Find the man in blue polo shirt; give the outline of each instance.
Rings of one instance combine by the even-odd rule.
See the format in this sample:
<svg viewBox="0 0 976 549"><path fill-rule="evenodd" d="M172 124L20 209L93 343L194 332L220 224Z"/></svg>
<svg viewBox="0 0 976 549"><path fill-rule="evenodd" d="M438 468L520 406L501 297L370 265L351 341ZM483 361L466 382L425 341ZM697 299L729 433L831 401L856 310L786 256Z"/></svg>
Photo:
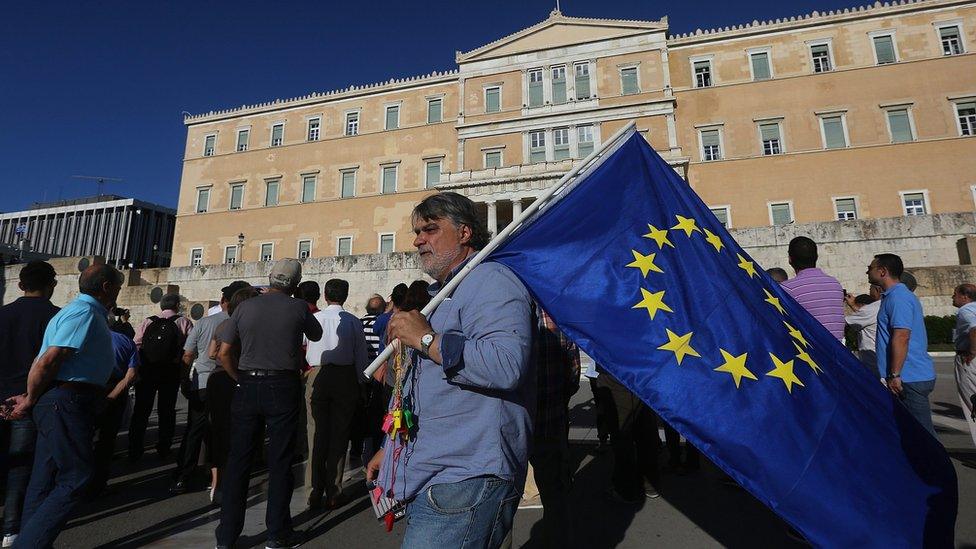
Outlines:
<svg viewBox="0 0 976 549"><path fill-rule="evenodd" d="M883 288L881 304L877 320L876 349L878 369L888 388L906 407L925 429L935 436L928 396L935 387L935 375L933 363L927 352L928 343L921 304L918 299L900 280L904 269L902 259L893 253L877 254L867 269L868 281Z"/></svg>
<svg viewBox="0 0 976 549"><path fill-rule="evenodd" d="M22 528L16 544L25 547L51 547L92 477L94 464L93 433L97 405L104 397L104 389L112 371L115 360L107 318L110 307L115 303L123 281L123 275L110 265L101 264L88 267L79 278L80 295L53 317L46 328L41 348L28 374L27 393L7 399L2 415L13 420L25 416L32 409L38 434L33 471L24 506Z"/></svg>

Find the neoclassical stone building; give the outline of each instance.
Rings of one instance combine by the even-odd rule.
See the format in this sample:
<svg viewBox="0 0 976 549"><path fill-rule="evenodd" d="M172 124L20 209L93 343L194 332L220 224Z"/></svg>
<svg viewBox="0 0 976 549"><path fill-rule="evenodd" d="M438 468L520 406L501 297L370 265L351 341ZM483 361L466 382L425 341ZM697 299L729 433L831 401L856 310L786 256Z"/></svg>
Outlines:
<svg viewBox="0 0 976 549"><path fill-rule="evenodd" d="M976 4L972 0L901 1L668 36L668 20L642 21L575 18L554 11L546 20L469 52L457 52L457 70L186 117L187 137L172 262L175 266L411 250L410 209L426 195L443 189L461 192L479 203L491 230L503 227L539 194L626 122L636 119L639 131L731 228L972 211L976 205Z"/></svg>

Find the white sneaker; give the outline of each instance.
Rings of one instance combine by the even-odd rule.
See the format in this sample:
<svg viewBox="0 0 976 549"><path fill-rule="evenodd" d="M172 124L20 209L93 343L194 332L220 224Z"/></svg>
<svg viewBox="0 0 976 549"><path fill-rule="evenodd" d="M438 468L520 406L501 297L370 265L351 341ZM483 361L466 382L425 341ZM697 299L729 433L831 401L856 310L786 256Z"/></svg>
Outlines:
<svg viewBox="0 0 976 549"><path fill-rule="evenodd" d="M3 536L2 545L3 548L8 548L13 546L19 534L7 534Z"/></svg>

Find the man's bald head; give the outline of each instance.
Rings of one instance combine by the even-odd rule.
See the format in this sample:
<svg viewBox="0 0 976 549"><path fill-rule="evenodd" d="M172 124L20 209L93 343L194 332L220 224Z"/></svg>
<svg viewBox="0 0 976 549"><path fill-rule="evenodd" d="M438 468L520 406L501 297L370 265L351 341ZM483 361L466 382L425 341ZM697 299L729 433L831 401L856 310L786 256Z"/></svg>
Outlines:
<svg viewBox="0 0 976 549"><path fill-rule="evenodd" d="M114 303L121 288L124 278L121 272L107 264L98 264L90 266L83 271L79 278L79 290L83 293L93 297L106 304Z"/></svg>

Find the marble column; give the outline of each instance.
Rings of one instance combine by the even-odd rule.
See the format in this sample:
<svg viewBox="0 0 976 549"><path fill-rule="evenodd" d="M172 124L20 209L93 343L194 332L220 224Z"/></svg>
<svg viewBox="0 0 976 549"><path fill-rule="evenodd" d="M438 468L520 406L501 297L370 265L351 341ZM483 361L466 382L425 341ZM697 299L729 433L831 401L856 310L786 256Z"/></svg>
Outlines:
<svg viewBox="0 0 976 549"><path fill-rule="evenodd" d="M512 217L513 221L516 221L522 213L522 204L521 199L515 199L512 203Z"/></svg>
<svg viewBox="0 0 976 549"><path fill-rule="evenodd" d="M488 229L489 233L493 236L497 234L498 230L497 223L497 210L495 201L487 201L487 219Z"/></svg>

